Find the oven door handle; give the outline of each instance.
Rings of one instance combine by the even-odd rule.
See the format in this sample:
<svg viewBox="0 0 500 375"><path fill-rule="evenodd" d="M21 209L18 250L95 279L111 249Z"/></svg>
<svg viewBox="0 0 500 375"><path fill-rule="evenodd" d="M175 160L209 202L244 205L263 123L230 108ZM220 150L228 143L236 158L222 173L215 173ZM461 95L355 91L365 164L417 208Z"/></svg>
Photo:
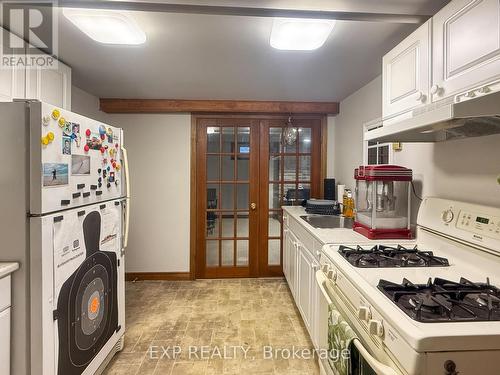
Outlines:
<svg viewBox="0 0 500 375"><path fill-rule="evenodd" d="M398 373L392 368L383 364L374 358L365 348L362 343L359 339L355 338L353 341L353 344L356 348L365 361L369 364L376 373L380 375L398 375Z"/></svg>
<svg viewBox="0 0 500 375"><path fill-rule="evenodd" d="M322 294L326 301L328 305L331 305L333 302L326 289L326 280L327 280L322 270L318 270L317 272L316 270L316 279L318 286L322 293Z"/></svg>

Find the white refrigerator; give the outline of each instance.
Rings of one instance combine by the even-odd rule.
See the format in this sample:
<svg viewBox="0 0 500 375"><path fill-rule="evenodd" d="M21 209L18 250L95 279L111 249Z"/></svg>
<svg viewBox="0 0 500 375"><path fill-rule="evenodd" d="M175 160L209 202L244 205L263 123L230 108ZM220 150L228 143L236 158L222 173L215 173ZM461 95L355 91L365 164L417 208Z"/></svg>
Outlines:
<svg viewBox="0 0 500 375"><path fill-rule="evenodd" d="M114 354L122 348L125 328L124 297L124 250L126 246L128 227L128 168L121 129L36 101L16 101L11 103L0 103L0 158L2 165L0 176L0 197L1 205L0 234L2 241L0 248L0 261L18 261L21 268L12 276L12 302L11 375L75 375L99 373Z"/></svg>

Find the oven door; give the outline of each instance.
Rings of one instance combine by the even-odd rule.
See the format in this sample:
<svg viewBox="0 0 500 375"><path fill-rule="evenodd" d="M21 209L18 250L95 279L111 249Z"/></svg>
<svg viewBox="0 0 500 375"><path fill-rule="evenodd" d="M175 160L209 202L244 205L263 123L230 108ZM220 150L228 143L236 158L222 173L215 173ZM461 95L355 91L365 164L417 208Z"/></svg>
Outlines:
<svg viewBox="0 0 500 375"><path fill-rule="evenodd" d="M345 309L340 299L336 297L330 281L320 269L316 273L316 281L321 291L319 305L320 312L319 321L319 347L325 349L329 349L328 336L328 307L333 303L336 308L347 321L345 314ZM387 375L400 375L394 369L382 363L372 356L369 351L359 339L354 339L351 348L351 355L360 366L353 366L353 371L351 375L364 375L368 374ZM332 369L327 360L320 359L320 367L322 375L337 375L336 371Z"/></svg>

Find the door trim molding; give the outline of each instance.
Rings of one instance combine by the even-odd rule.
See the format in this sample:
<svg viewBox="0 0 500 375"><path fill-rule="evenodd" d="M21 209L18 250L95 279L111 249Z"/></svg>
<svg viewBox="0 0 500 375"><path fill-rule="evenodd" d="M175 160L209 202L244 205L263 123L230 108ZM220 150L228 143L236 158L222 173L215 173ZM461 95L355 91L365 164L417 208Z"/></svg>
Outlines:
<svg viewBox="0 0 500 375"><path fill-rule="evenodd" d="M270 114L260 113L256 114L238 113L234 113L220 114L211 112L209 113L200 112L191 114L191 151L190 196L190 266L189 279L195 280L197 276L197 231L198 227L197 216L197 196L196 192L197 188L197 154L198 130L197 123L199 118L210 118L214 119L223 118L232 119L230 118L267 119L283 119L285 122L289 114ZM309 114L293 114L293 118L316 119L320 118L321 122L321 127L320 131L321 137L321 143L320 158L321 162L320 175L320 192L323 197L323 179L326 178L327 170L327 115ZM270 266L270 277L278 276L282 277L283 273L278 269L282 266Z"/></svg>

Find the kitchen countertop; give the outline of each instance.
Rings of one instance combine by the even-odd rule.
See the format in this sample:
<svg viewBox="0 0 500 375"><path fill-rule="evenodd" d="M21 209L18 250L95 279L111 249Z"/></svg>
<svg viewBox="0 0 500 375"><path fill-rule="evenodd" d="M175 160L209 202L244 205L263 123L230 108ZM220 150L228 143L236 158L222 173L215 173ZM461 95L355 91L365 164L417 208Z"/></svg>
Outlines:
<svg viewBox="0 0 500 375"><path fill-rule="evenodd" d="M299 216L309 215L302 206L282 206L283 210L291 216L322 244L334 243L341 244L345 243L346 244L352 243L353 244L369 243L375 241L367 239L367 238L351 229L339 228L315 228L301 218Z"/></svg>
<svg viewBox="0 0 500 375"><path fill-rule="evenodd" d="M9 275L11 273L15 271L19 268L19 263L13 262L0 262L0 278L2 278Z"/></svg>

